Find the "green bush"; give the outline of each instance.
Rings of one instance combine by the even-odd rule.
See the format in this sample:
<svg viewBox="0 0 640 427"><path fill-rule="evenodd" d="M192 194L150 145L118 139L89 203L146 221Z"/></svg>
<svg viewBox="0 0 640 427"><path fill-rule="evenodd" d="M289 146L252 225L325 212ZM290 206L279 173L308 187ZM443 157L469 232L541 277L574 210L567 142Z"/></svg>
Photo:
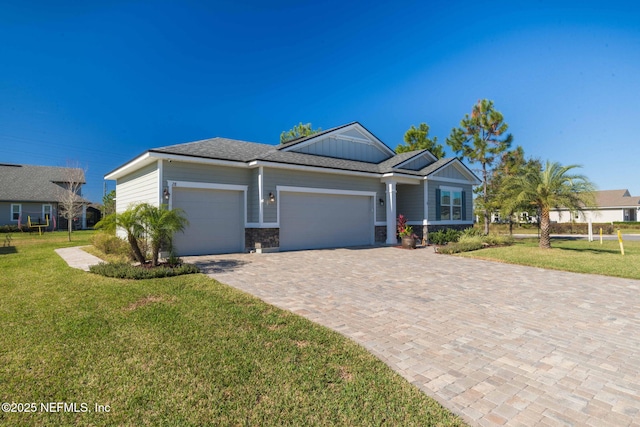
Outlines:
<svg viewBox="0 0 640 427"><path fill-rule="evenodd" d="M627 222L613 222L613 225L618 228L635 229L640 229L640 222L634 221L631 221Z"/></svg>
<svg viewBox="0 0 640 427"><path fill-rule="evenodd" d="M588 223L550 223L550 234L588 234ZM614 226L610 223L593 223L593 233L599 233L599 229L602 228L604 234L614 234Z"/></svg>
<svg viewBox="0 0 640 427"><path fill-rule="evenodd" d="M509 245L513 244L514 240L512 236L493 233L487 235L482 237L482 242L490 246L496 246Z"/></svg>
<svg viewBox="0 0 640 427"><path fill-rule="evenodd" d="M162 266L156 267L136 266L126 263L101 263L90 267L90 272L108 277L139 280L176 276L180 275L198 273L199 269L194 264L184 264L174 267Z"/></svg>
<svg viewBox="0 0 640 427"><path fill-rule="evenodd" d="M453 229L443 229L445 230L440 230L429 234L429 242L433 244L439 245L443 245L450 242L457 242L460 237L461 232Z"/></svg>
<svg viewBox="0 0 640 427"><path fill-rule="evenodd" d="M8 233L19 232L21 231L20 228L19 229L17 225L4 225L0 226L0 233Z"/></svg>
<svg viewBox="0 0 640 427"><path fill-rule="evenodd" d="M99 250L106 254L110 254L126 256L129 259L133 259L130 246L126 241L112 234L105 232L96 232L91 239L91 243Z"/></svg>
<svg viewBox="0 0 640 427"><path fill-rule="evenodd" d="M466 237L470 237L481 236L483 235L483 231L478 228L470 227L468 228L467 228L462 231L460 236L461 238Z"/></svg>
<svg viewBox="0 0 640 427"><path fill-rule="evenodd" d="M459 243L470 244L482 244L483 242L483 237L485 236L479 235L475 235L467 234L463 233L458 240Z"/></svg>
<svg viewBox="0 0 640 427"><path fill-rule="evenodd" d="M465 242L460 242L450 243L445 246L439 248L437 253L448 254L453 254L463 252L467 252L476 250L481 249L485 246L482 242L467 241Z"/></svg>

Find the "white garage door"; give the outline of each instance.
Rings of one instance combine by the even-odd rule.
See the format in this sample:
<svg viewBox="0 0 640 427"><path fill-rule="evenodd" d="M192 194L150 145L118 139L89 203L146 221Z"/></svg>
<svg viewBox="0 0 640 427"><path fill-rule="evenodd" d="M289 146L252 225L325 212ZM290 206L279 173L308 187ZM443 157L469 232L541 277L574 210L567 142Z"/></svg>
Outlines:
<svg viewBox="0 0 640 427"><path fill-rule="evenodd" d="M288 192L280 192L280 250L289 250L357 246L373 244L374 236L373 204L371 196L362 196Z"/></svg>
<svg viewBox="0 0 640 427"><path fill-rule="evenodd" d="M189 222L183 233L175 233L174 238L174 250L178 256L244 252L244 201L243 192L227 190L197 189L174 187L173 194L173 207L183 209Z"/></svg>

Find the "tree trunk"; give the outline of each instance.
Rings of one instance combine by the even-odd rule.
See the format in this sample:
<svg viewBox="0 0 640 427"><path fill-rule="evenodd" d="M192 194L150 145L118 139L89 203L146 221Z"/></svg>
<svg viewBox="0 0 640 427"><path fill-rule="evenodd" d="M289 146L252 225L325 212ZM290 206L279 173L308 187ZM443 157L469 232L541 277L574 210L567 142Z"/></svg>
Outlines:
<svg viewBox="0 0 640 427"><path fill-rule="evenodd" d="M486 163L482 163L483 173L483 198L484 230L484 235L489 235L489 211L487 206L488 196L487 192L488 190Z"/></svg>
<svg viewBox="0 0 640 427"><path fill-rule="evenodd" d="M159 262L159 255L160 247L161 246L153 244L155 245L152 245L152 265L154 266L158 266Z"/></svg>
<svg viewBox="0 0 640 427"><path fill-rule="evenodd" d="M72 226L72 219L68 219L67 221L68 225L68 241L71 242Z"/></svg>
<svg viewBox="0 0 640 427"><path fill-rule="evenodd" d="M551 249L550 238L550 212L549 208L545 206L541 208L540 229L540 236L539 247L543 249Z"/></svg>
<svg viewBox="0 0 640 427"><path fill-rule="evenodd" d="M128 240L134 254L134 256L139 263L144 264L145 262L145 258L142 254L137 241L135 237L131 235L128 235Z"/></svg>

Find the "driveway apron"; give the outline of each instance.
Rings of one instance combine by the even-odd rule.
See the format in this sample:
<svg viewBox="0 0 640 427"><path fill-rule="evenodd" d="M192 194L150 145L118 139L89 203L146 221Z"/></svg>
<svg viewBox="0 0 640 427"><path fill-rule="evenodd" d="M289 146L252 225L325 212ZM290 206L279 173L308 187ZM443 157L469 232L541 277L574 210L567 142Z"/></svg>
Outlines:
<svg viewBox="0 0 640 427"><path fill-rule="evenodd" d="M435 254L431 249L405 250L389 247L323 250L265 254L240 254L185 258L216 279L337 331L359 343L416 386L473 425L640 426L640 281L546 270Z"/></svg>

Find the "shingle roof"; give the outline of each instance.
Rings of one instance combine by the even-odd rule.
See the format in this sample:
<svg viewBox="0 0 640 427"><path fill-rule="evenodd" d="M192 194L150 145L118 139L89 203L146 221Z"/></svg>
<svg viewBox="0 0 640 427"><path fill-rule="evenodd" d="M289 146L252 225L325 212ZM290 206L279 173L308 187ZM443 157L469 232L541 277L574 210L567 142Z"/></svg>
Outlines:
<svg viewBox="0 0 640 427"><path fill-rule="evenodd" d="M267 153L275 151L277 148L271 145L249 142L217 137L210 139L162 147L150 150L152 152L158 152L172 154L178 154L206 158L246 162L257 159L258 157Z"/></svg>
<svg viewBox="0 0 640 427"><path fill-rule="evenodd" d="M418 176L427 176L455 159L441 159L419 171L400 168L396 166L427 151L419 150L397 154L379 163L367 162L282 150L314 137L358 123L354 122L330 129L314 135L298 139L286 144L273 145L250 142L218 137L204 140L161 147L149 150L149 153L159 153L186 156L207 159L234 161L246 163L253 161L261 161L304 166L380 174L395 173Z"/></svg>
<svg viewBox="0 0 640 427"><path fill-rule="evenodd" d="M629 190L623 189L621 190L611 190L597 191L595 192L596 204L600 207L625 207L640 206L640 197L636 196L630 196Z"/></svg>
<svg viewBox="0 0 640 427"><path fill-rule="evenodd" d="M69 177L78 176L82 179L78 182L85 183L84 173L82 169L58 167L23 165L18 165L0 164L0 200L4 201L23 202L59 202L62 196L67 191L57 184L59 183L69 182Z"/></svg>
<svg viewBox="0 0 640 427"><path fill-rule="evenodd" d="M285 152L281 151L279 146L242 141L223 138L210 139L152 149L151 152L182 155L194 157L245 162L257 160L288 164L374 173L389 173L394 171L419 176L425 176L424 172L398 168L394 166L424 152L426 150L420 150L398 154L378 164L374 163L343 159L289 151ZM443 163L439 161L439 165Z"/></svg>

